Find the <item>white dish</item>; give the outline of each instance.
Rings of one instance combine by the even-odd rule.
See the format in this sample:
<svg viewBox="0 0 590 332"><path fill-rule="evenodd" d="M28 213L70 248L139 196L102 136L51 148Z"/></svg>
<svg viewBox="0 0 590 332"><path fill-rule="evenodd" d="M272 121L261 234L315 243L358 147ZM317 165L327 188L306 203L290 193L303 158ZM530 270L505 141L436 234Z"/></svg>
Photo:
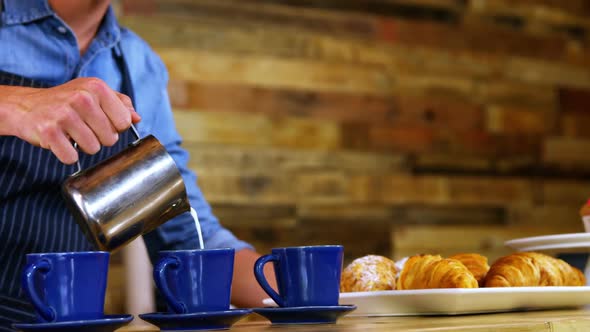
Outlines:
<svg viewBox="0 0 590 332"><path fill-rule="evenodd" d="M532 310L566 308L578 307L590 304L590 287L584 286L577 287L530 287L457 289L433 289L417 290L361 292L341 293L340 298L340 304L355 304L358 308L349 316L397 316L420 315L451 315ZM265 299L264 304L270 306L276 305L271 299Z"/></svg>
<svg viewBox="0 0 590 332"><path fill-rule="evenodd" d="M538 251L545 250L568 249L590 249L590 233L572 233L568 234L560 234L543 236L539 236L523 238L510 240L505 242L505 245L519 251Z"/></svg>
<svg viewBox="0 0 590 332"><path fill-rule="evenodd" d="M518 248L514 248L515 250L523 252L540 251L551 251L564 252L562 253L569 252L585 252L590 251L590 242L577 242L573 243L557 244L539 245Z"/></svg>

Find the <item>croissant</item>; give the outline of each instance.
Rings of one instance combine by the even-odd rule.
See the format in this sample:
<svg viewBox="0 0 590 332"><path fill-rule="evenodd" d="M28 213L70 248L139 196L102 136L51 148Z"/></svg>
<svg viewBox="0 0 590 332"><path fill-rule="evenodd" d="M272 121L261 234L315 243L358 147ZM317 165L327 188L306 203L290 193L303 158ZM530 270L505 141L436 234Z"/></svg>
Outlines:
<svg viewBox="0 0 590 332"><path fill-rule="evenodd" d="M478 283L474 276L460 261L448 258L444 259L439 255L416 255L409 258L406 262L397 282L397 289L401 290L408 289L452 288L478 288Z"/></svg>
<svg viewBox="0 0 590 332"><path fill-rule="evenodd" d="M477 281L479 286L483 288L484 279L490 268L487 257L479 254L473 253L460 253L449 257L449 258L458 260L471 272Z"/></svg>
<svg viewBox="0 0 590 332"><path fill-rule="evenodd" d="M373 291L384 290L395 290L397 269L394 261L386 257L377 255L368 255L354 260L342 271L341 282L341 292L348 292Z"/></svg>
<svg viewBox="0 0 590 332"><path fill-rule="evenodd" d="M579 269L573 267L564 261L544 254L532 252L524 252L522 253L516 253L502 257L493 263L485 279L484 283L485 287L511 287L534 286L583 286L586 282L584 275Z"/></svg>

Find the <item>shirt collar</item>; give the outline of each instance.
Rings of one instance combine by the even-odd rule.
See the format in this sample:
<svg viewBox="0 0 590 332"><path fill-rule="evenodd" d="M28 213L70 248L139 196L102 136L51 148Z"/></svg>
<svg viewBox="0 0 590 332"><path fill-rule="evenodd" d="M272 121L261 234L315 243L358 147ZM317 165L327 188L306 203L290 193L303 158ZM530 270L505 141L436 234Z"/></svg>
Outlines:
<svg viewBox="0 0 590 332"><path fill-rule="evenodd" d="M109 6L95 37L103 47L111 47L117 43L118 43L120 39L121 29L119 25L114 11L112 7L113 6Z"/></svg>
<svg viewBox="0 0 590 332"><path fill-rule="evenodd" d="M1 16L2 20L2 23L6 25L27 23L36 20L53 15L53 12L48 4L47 0L0 0L4 3L2 7L3 11Z"/></svg>
<svg viewBox="0 0 590 332"><path fill-rule="evenodd" d="M86 51L82 59L82 63L87 64L98 53L106 49L109 49L116 46L120 40L121 33L121 29L118 23L112 6L110 6L107 11L96 34L96 35ZM119 50L115 47L115 51Z"/></svg>
<svg viewBox="0 0 590 332"><path fill-rule="evenodd" d="M4 25L20 24L27 23L47 17L56 15L50 7L47 0L0 0L0 3L3 10L1 17ZM117 43L120 39L120 27L118 23L112 6L110 6L97 33L96 39L102 47L110 47Z"/></svg>

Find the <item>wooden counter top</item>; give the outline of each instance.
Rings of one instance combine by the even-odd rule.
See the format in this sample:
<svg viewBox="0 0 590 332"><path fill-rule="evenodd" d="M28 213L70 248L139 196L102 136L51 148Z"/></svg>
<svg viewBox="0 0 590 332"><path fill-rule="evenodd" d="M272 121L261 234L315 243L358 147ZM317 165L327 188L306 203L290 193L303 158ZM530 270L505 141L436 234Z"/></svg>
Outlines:
<svg viewBox="0 0 590 332"><path fill-rule="evenodd" d="M294 331L322 332L326 331L335 332L345 331L349 332L360 331L442 331L497 332L523 332L536 331L559 332L590 331L590 309L580 309L576 310L542 311L453 316L419 317L343 317L336 324L316 325L297 325L281 326L281 330ZM239 322L230 329L233 331L245 332L270 331L271 326L265 319L259 321ZM130 326L118 330L116 332L159 331L151 327ZM273 327L274 331L279 328Z"/></svg>

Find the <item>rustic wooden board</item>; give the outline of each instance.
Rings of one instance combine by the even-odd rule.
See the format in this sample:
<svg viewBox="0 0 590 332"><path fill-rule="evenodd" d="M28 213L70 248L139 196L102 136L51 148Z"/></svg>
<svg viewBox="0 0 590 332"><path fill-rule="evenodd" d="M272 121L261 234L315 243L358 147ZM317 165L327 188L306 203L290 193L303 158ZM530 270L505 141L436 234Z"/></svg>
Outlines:
<svg viewBox="0 0 590 332"><path fill-rule="evenodd" d="M561 116L557 120L558 131L556 133L557 135L567 137L573 138L590 139L590 130L588 130L587 124L590 123L590 113L582 113L566 112L562 112Z"/></svg>
<svg viewBox="0 0 590 332"><path fill-rule="evenodd" d="M260 113L271 116L289 116L305 118L314 118L344 122L390 124L409 127L414 126L428 126L464 130L485 128L483 107L478 104L455 98L395 93L389 96L380 96L333 92L328 92L266 87L251 85L175 81L171 87L177 97L172 100L174 106L192 109L254 113Z"/></svg>
<svg viewBox="0 0 590 332"><path fill-rule="evenodd" d="M301 203L308 203L329 204L344 203L351 202L351 193L358 191L353 187L353 183L348 175L342 172L336 171L317 171L300 174L295 177L295 186L297 201Z"/></svg>
<svg viewBox="0 0 590 332"><path fill-rule="evenodd" d="M586 17L590 12L590 7L587 2L580 0L566 1L544 0L527 0L515 2L508 0L471 0L466 10L475 12L481 15L511 16L520 18L527 23L539 21L546 24L587 27L589 23Z"/></svg>
<svg viewBox="0 0 590 332"><path fill-rule="evenodd" d="M271 144L270 130L272 130L272 126L268 118L257 115L244 115L237 117L231 113L219 112L196 112L174 109L174 115L178 131L187 143L233 144L262 146Z"/></svg>
<svg viewBox="0 0 590 332"><path fill-rule="evenodd" d="M582 202L587 193L586 184L564 181L536 183L526 178L468 176L413 176L400 174L378 175L349 174L336 170L318 170L291 174L277 172L271 175L223 174L201 171L199 183L208 200L217 204L225 202L235 204L283 204L328 205L351 204L369 205L390 204L430 204L434 205L459 204L466 206L484 206L498 207L515 204L530 204L539 201L549 204L562 204L568 201Z"/></svg>
<svg viewBox="0 0 590 332"><path fill-rule="evenodd" d="M434 149L436 137L436 129L428 127L419 126L415 127L377 125L368 128L368 146L373 147L379 150L391 151L414 152L419 152L430 151ZM343 129L343 135L347 135L347 131ZM358 146L351 146L357 148L364 148L360 145Z"/></svg>
<svg viewBox="0 0 590 332"><path fill-rule="evenodd" d="M274 227L279 228L283 227L288 229L295 227L297 223L296 213L296 208L294 205L278 204L232 204L220 202L212 205L212 209L215 215L223 226L229 228L237 228L241 227L258 228Z"/></svg>
<svg viewBox="0 0 590 332"><path fill-rule="evenodd" d="M584 88L590 87L590 72L579 67L565 64L557 64L554 62L513 57L506 62L506 78L520 81L526 83L549 85L561 85L573 87Z"/></svg>
<svg viewBox="0 0 590 332"><path fill-rule="evenodd" d="M587 113L590 106L590 89L580 89L564 87L559 87L557 90L559 106L561 110L566 113Z"/></svg>
<svg viewBox="0 0 590 332"><path fill-rule="evenodd" d="M296 149L264 147L250 147L242 145L227 145L187 143L183 145L190 153L189 167L198 171L204 171L209 173L257 175L280 173L292 174L298 172L321 170L336 170L358 174L379 174L397 172L402 173L408 171L407 158L402 155L347 151L343 150L328 150L322 151L307 149Z"/></svg>
<svg viewBox="0 0 590 332"><path fill-rule="evenodd" d="M379 180L380 186L374 189L380 191L382 202L389 204L444 204L449 203L448 178L441 176L419 176L397 175L382 176Z"/></svg>
<svg viewBox="0 0 590 332"><path fill-rule="evenodd" d="M484 104L513 105L535 108L539 107L544 109L548 108L550 109L557 108L559 104L559 98L558 89L554 86L530 84L530 83L525 84L514 81L493 79L489 81L477 81L474 85L474 100L478 101Z"/></svg>
<svg viewBox="0 0 590 332"><path fill-rule="evenodd" d="M203 81L208 82L242 83L259 85L331 91L343 91L361 93L370 93L387 94L392 91L393 79L381 66L364 66L333 63L320 63L311 61L280 59L269 57L236 57L229 55L197 51L177 48L179 49L157 49L159 54L167 65L172 79Z"/></svg>
<svg viewBox="0 0 590 332"><path fill-rule="evenodd" d="M585 168L590 165L590 156L588 152L590 148L590 140L582 138L576 138L557 136L552 136L547 138L546 137L543 147L543 162L548 164L565 166L566 168L569 166L575 167L586 166Z"/></svg>
<svg viewBox="0 0 590 332"><path fill-rule="evenodd" d="M264 204L273 205L277 204L282 205L291 205L296 203L293 186L293 180L287 176L282 174L278 175L228 175L210 174L206 172L200 172L200 176L198 183L206 198L211 204L238 204L243 205L248 204L257 205Z"/></svg>
<svg viewBox="0 0 590 332"><path fill-rule="evenodd" d="M539 135L551 133L554 124L557 117L556 111L552 109L538 109L515 106L495 105L487 105L486 112L486 129L492 133L509 134L524 134Z"/></svg>
<svg viewBox="0 0 590 332"><path fill-rule="evenodd" d="M364 224L369 223L379 223L385 226L394 220L393 215L393 208L379 204L321 204L314 202L309 203L302 203L297 206L297 216L302 220L316 220L331 221L337 224L342 220L353 221Z"/></svg>
<svg viewBox="0 0 590 332"><path fill-rule="evenodd" d="M386 41L390 43L454 49L467 49L474 51L509 54L538 57L555 60L569 61L566 42L563 38L548 36L539 37L491 25L482 25L463 27L424 21L413 21L382 17L374 17L352 13L340 13L328 10L300 8L295 9L270 3L252 5L241 1L228 0L220 1L201 0L197 2L175 1L169 4L157 1L158 12L177 15L189 15L193 18L208 22L230 19L237 23L248 22L289 27L309 31L339 35L345 35L364 39ZM455 38L460 34L465 38Z"/></svg>
<svg viewBox="0 0 590 332"><path fill-rule="evenodd" d="M414 204L406 205L397 205L393 207L393 213L392 224L396 226L425 225L466 225L470 226L479 225L499 225L505 223L507 219L506 208L484 205L475 205L471 206L458 204L451 203L443 205Z"/></svg>
<svg viewBox="0 0 590 332"><path fill-rule="evenodd" d="M485 204L498 205L521 204L532 203L534 195L533 186L530 180L519 178L477 177L451 177L448 181L449 198L450 202L457 204Z"/></svg>
<svg viewBox="0 0 590 332"><path fill-rule="evenodd" d="M283 25L270 26L259 24L256 20L250 23L234 22L229 26L224 19L211 22L173 16L156 15L147 17L139 16L126 16L121 19L123 23L144 38L152 45L158 48L181 48L240 55L256 55L324 61L355 63L360 64L381 64L391 62L388 47L365 39L350 39L316 32L290 28Z"/></svg>
<svg viewBox="0 0 590 332"><path fill-rule="evenodd" d="M238 115L228 112L196 112L176 109L174 114L178 130L184 139L190 143L235 144L250 146L274 146L298 148L308 148L324 150L335 149L341 145L340 130L336 123L316 120L279 117L272 118L255 114L242 114Z"/></svg>
<svg viewBox="0 0 590 332"><path fill-rule="evenodd" d="M179 131L188 143L237 144L248 146L258 146L304 148L327 150L333 150L343 148L364 151L422 152L434 151L492 157L531 153L537 147L538 141L537 136L521 134L497 136L482 130L453 130L454 126L458 128L477 125L477 116L459 121L453 125L444 125L453 122L452 117L445 118L446 109L440 108L436 114L434 110L408 107L406 119L402 119L394 125L377 124L371 125L355 122L338 123L333 121L292 117L272 116L248 113L220 112L176 109L174 113ZM410 121L415 121L419 124L410 126ZM441 119L440 125L436 125L437 118ZM417 117L412 113L423 114ZM431 121L435 123L426 125Z"/></svg>
<svg viewBox="0 0 590 332"><path fill-rule="evenodd" d="M558 96L560 111L560 117L558 121L559 132L562 136L578 138L586 138L590 137L590 132L587 128L587 124L590 120L590 114L588 111L590 108L590 89L579 89L563 87L558 88Z"/></svg>
<svg viewBox="0 0 590 332"><path fill-rule="evenodd" d="M501 206L509 204L530 203L534 199L532 181L521 178L482 177L472 176L414 176L393 175L381 178L381 187L384 202L396 204L452 204Z"/></svg>
<svg viewBox="0 0 590 332"><path fill-rule="evenodd" d="M477 45L470 47L466 46L444 47L422 43L414 38L409 38L411 42L401 42L391 46L387 44L366 39L353 39L296 29L289 29L282 25L270 27L258 24L241 25L235 22L228 26L224 20L216 23L158 15L154 17L124 17L123 22L158 48L176 48L180 47L204 51L254 56L269 56L320 61L386 65L392 63L400 63L400 66L409 60L419 59L418 65L434 68L453 65L453 72L457 73L466 72L475 74L490 73L494 70L501 70L502 66L493 64L491 55L498 53L497 47L491 46L496 51L492 52ZM535 49L534 55L510 52L506 55L520 55L542 58L539 54L538 47L531 47L521 40L517 40L513 44L527 46L526 50ZM562 46L548 45L546 49L561 50ZM434 47L440 50L419 50L420 47ZM453 50L449 56L444 55L446 49ZM499 36L498 40L505 40L504 36ZM447 40L441 37L434 40ZM461 35L462 31L453 33ZM473 37L477 41L481 37ZM410 37L416 37L409 32ZM482 55L487 51L487 56ZM426 35L431 36L429 31Z"/></svg>
<svg viewBox="0 0 590 332"><path fill-rule="evenodd" d="M576 232L584 232L584 227L578 212L582 204L574 200L570 202L565 202L561 205L557 204L550 204L544 203L533 205L514 205L506 207L507 217L507 223L515 225L552 225L556 226L565 225L569 230L570 228Z"/></svg>
<svg viewBox="0 0 590 332"><path fill-rule="evenodd" d="M556 204L575 205L582 206L590 197L590 181L586 180L557 180L545 179L540 181L535 185L539 188L540 192L539 200L544 204L550 204L548 205Z"/></svg>
<svg viewBox="0 0 590 332"><path fill-rule="evenodd" d="M540 58L557 61L568 61L568 56L565 39L557 37L526 35L510 29L504 29L498 26L481 24L462 27L448 25L432 22L422 22L388 19L381 19L382 38L394 43L400 43L406 45L420 46L456 50L469 50L473 52L481 52L493 54L507 54L528 57Z"/></svg>
<svg viewBox="0 0 590 332"><path fill-rule="evenodd" d="M314 8L329 9L335 11L358 12L386 16L393 16L416 19L425 19L449 22L456 21L461 12L464 7L464 3L459 0L360 0L279 0L272 3L279 3L298 8L312 7ZM268 0L248 0L247 3L268 3Z"/></svg>
<svg viewBox="0 0 590 332"><path fill-rule="evenodd" d="M452 173L462 172L469 173L478 173L482 174L494 172L496 168L496 165L490 157L476 156L467 153L461 154L454 153L434 152L428 152L415 154L410 160L411 169L415 172L423 174L436 172L443 173L449 172Z"/></svg>
<svg viewBox="0 0 590 332"><path fill-rule="evenodd" d="M486 51L478 46L473 49L457 47L450 50L425 44L397 44L390 46L365 40L355 40L345 39L307 32L258 25L241 27L229 26L222 21L214 25L192 20L176 20L172 17L161 17L148 19L131 17L127 19L129 25L159 49L167 49L184 48L197 51L266 58L270 57L322 62L345 63L384 66L393 74L403 72L425 73L456 76L461 75L477 78L502 76L514 80L520 79L507 69L506 56L497 56L495 52L482 53ZM545 78L541 83L557 81L553 83L568 82L568 75L551 76ZM565 68L557 63L545 61L544 65L557 74ZM550 45L549 49L563 49L563 46ZM579 80L575 74L570 84L576 84ZM572 72L580 68L576 66L568 71ZM521 41L515 41L515 45L522 45ZM532 46L526 49L539 50ZM514 52L510 56L522 54ZM532 74L525 77L530 80ZM498 37L501 41L506 38Z"/></svg>
<svg viewBox="0 0 590 332"><path fill-rule="evenodd" d="M272 2L253 5L241 1L225 0L201 0L197 1L185 0L164 1L160 0L124 0L123 15L165 15L185 17L205 22L231 21L236 24L246 24L251 23L289 27L306 31L319 31L330 34L352 36L359 38L372 37L375 29L370 18L365 15L335 13L328 11L320 11L316 9L300 8L296 10Z"/></svg>

